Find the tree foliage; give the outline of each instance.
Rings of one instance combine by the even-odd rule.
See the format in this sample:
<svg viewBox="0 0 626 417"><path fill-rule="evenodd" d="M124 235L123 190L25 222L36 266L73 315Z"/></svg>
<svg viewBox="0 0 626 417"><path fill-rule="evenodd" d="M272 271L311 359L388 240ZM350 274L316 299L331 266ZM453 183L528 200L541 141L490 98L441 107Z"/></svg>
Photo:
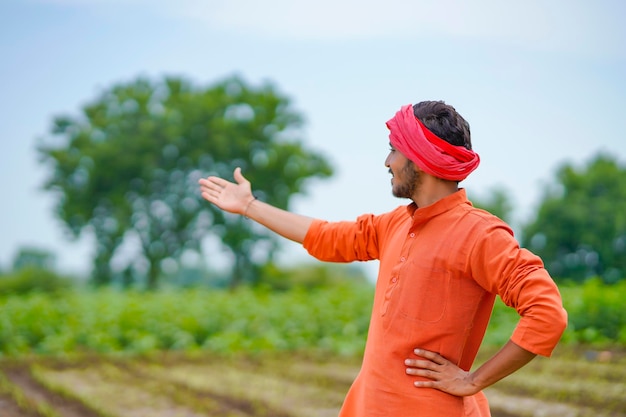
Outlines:
<svg viewBox="0 0 626 417"><path fill-rule="evenodd" d="M523 244L541 256L546 262L546 266L554 276L568 278L578 281L582 281L592 276L600 276L607 282L614 282L626 276L626 167L620 165L613 156L605 154L598 154L581 170L567 163L559 169L557 175L557 183L546 189L535 221L525 226L523 233L524 239Z"/></svg>
<svg viewBox="0 0 626 417"><path fill-rule="evenodd" d="M27 267L33 267L45 270L54 270L56 261L56 256L48 250L41 248L27 246L25 247L21 247L15 255L13 261L13 271L17 271Z"/></svg>
<svg viewBox="0 0 626 417"><path fill-rule="evenodd" d="M42 158L51 168L44 187L57 193L56 213L73 237L77 237L87 228L96 238L93 277L97 284L109 283L113 274L112 261L122 242L138 242L139 254L120 267L127 277L145 276L148 287L156 287L164 264L175 268L186 251L201 253L203 240L210 233L234 256L233 280L237 282L264 259L270 257L276 248L274 237L235 216L223 213L200 199L197 182L201 176L214 175L230 178L235 167L239 165L253 184L260 198L279 207L286 208L292 195L304 192L307 179L329 177L333 170L321 154L306 149L301 140L302 117L293 110L289 100L269 83L255 88L234 75L206 87L199 87L182 78L170 77L155 81L142 78L112 86L83 108L79 115L56 117L50 138L38 148ZM214 254L208 254L209 264Z"/></svg>
<svg viewBox="0 0 626 417"><path fill-rule="evenodd" d="M12 295L20 295L36 293L60 293L75 288L76 282L70 277L62 275L47 267L44 267L33 264L25 264L7 274L0 274L0 297Z"/></svg>

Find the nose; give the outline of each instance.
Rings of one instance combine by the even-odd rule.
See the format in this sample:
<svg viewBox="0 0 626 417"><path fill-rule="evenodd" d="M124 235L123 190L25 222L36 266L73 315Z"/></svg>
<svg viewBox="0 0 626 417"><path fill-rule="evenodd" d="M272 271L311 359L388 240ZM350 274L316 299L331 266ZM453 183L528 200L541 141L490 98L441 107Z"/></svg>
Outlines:
<svg viewBox="0 0 626 417"><path fill-rule="evenodd" d="M388 168L390 167L390 163L391 151L386 158L384 164L386 165L384 166Z"/></svg>

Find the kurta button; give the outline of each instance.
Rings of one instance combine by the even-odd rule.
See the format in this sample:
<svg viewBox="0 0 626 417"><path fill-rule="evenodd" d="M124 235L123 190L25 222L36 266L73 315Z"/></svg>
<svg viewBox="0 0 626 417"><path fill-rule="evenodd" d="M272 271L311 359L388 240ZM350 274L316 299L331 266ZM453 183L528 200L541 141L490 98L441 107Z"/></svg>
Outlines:
<svg viewBox="0 0 626 417"><path fill-rule="evenodd" d="M401 262L404 262L406 259L404 256L400 258Z"/></svg>
<svg viewBox="0 0 626 417"><path fill-rule="evenodd" d="M415 237L415 233L410 233L410 236L411 238Z"/></svg>
<svg viewBox="0 0 626 417"><path fill-rule="evenodd" d="M392 281L392 283L398 282L397 281L397 277L393 277L391 281Z"/></svg>

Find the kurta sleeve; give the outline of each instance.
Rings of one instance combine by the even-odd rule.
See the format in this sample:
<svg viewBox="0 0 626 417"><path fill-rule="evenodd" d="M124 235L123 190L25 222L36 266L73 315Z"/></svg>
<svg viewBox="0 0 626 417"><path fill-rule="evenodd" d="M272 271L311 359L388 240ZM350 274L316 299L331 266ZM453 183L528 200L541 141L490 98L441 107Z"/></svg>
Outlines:
<svg viewBox="0 0 626 417"><path fill-rule="evenodd" d="M304 238L303 247L313 256L322 261L339 262L365 261L377 259L379 254L376 216L369 214L358 217L356 221L330 222L319 220L314 220Z"/></svg>
<svg viewBox="0 0 626 417"><path fill-rule="evenodd" d="M505 304L516 309L521 318L512 335L511 340L522 348L539 355L550 356L556 346L567 326L567 317L558 288L545 268L541 259L527 250L520 248L511 231L506 225L496 222L490 224L487 231L474 247L470 258L472 273L478 283L490 291L498 294Z"/></svg>

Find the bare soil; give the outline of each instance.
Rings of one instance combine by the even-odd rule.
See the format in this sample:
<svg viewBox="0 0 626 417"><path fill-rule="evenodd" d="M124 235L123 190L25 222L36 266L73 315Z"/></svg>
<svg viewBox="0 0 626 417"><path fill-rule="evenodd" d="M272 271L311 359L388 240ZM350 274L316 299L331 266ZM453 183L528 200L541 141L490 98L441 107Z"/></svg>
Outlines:
<svg viewBox="0 0 626 417"><path fill-rule="evenodd" d="M333 417L337 415L343 398L360 366L356 358L318 358L309 356L228 358L209 355L162 354L144 357L75 357L70 359L32 358L0 361L0 417L188 417L219 416L240 417ZM492 409L492 417L626 417L626 356L621 349L601 351L562 351L551 359L538 358L524 369L486 390Z"/></svg>

